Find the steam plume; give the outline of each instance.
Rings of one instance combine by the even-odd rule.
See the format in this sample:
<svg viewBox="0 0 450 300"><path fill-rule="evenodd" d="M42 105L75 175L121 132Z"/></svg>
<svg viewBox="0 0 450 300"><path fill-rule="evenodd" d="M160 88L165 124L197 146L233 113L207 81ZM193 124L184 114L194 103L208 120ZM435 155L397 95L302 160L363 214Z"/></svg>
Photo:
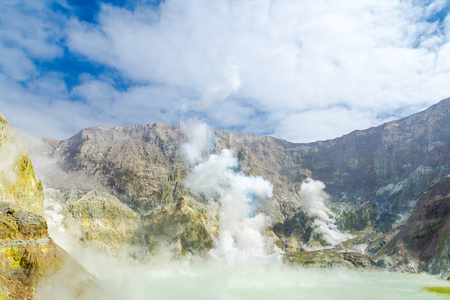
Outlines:
<svg viewBox="0 0 450 300"><path fill-rule="evenodd" d="M14 143L4 143L0 148L0 177L9 182L15 182L17 179L17 174L15 171L15 167L19 158L21 151L18 146Z"/></svg>
<svg viewBox="0 0 450 300"><path fill-rule="evenodd" d="M186 160L190 166L194 166L203 161L205 154L211 152L214 144L214 134L212 130L206 124L194 119L190 119L186 121L181 123L181 129L186 136L188 140L188 142L182 145L182 151L184 155Z"/></svg>
<svg viewBox="0 0 450 300"><path fill-rule="evenodd" d="M309 178L303 181L299 195L302 200L302 205L309 216L314 218L315 231L322 234L326 241L333 246L351 237L350 235L343 233L337 229L331 210L326 206L329 196L324 190L326 185L323 183Z"/></svg>
<svg viewBox="0 0 450 300"><path fill-rule="evenodd" d="M251 205L254 196L263 198L272 196L272 184L261 177L246 176L235 171L238 166L238 161L231 150L225 149L219 154L211 154L207 159L199 160L187 177L185 183L188 188L195 194L204 196L211 201L218 201L221 205L221 210L219 214L219 233L216 243L216 247L211 254L233 260L237 257L265 257L265 246L264 239L261 233L267 224L268 218L262 214L255 215ZM205 124L189 122L183 128L188 136L196 137L182 148L191 150L185 154L200 153L205 149L204 138L198 138L206 132L213 132L205 130ZM186 159L190 162L194 161L192 157L199 157L187 155Z"/></svg>

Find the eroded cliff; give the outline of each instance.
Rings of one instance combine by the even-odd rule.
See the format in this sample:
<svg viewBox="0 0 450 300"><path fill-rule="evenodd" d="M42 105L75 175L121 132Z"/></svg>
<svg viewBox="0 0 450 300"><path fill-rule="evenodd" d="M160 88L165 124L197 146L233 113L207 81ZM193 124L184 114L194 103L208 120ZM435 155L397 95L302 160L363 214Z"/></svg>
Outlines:
<svg viewBox="0 0 450 300"><path fill-rule="evenodd" d="M56 245L49 236L46 221L43 216L44 210L43 202L44 198L42 183L36 178L31 161L25 152L13 130L4 117L0 114L0 299L34 299L36 291L42 281L54 274L64 267L70 268L72 279L77 282L79 291L69 289L68 292L81 299L85 294L82 288L86 287L86 291L95 286L93 277L82 267L73 260L66 252Z"/></svg>

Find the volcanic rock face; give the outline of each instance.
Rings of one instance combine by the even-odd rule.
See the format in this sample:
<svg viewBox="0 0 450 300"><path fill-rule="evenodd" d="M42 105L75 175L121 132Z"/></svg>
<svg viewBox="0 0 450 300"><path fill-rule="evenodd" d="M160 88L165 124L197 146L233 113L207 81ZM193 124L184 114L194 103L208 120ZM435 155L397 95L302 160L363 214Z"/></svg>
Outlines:
<svg viewBox="0 0 450 300"><path fill-rule="evenodd" d="M100 246L106 243L105 248L112 248L117 249L125 243L130 243L138 226L140 219L139 215L113 196L100 191L93 190L87 193L77 200L70 203L66 203L71 214L77 219L81 221L82 227L82 240L88 240L96 243Z"/></svg>
<svg viewBox="0 0 450 300"><path fill-rule="evenodd" d="M136 210L142 212L149 211L161 204L174 202L173 191L177 181L182 181L182 171L185 171L184 160L178 151L182 138L180 133L172 127L159 124L151 126L136 126L123 128L119 127L111 128L98 127L83 130L69 140L60 142L53 154L60 155L67 163L67 171L81 170L93 176L113 194Z"/></svg>
<svg viewBox="0 0 450 300"><path fill-rule="evenodd" d="M273 184L273 198L259 202L256 209L272 217L275 224L273 230L279 240L277 244L286 251L294 253L308 248L328 245L314 228L314 217L308 216L301 208L302 199L297 195L304 180L310 178L324 182L330 198L327 204L334 213L338 228L353 235L353 246L371 245L368 250L371 260L363 265L387 264L391 267L407 264L393 258L386 249L394 249L389 245L396 245L394 252L409 251L420 262L417 268L448 275L448 232L443 220L448 219L448 211L444 200L433 200L425 195L432 188L440 190L443 185L442 180L449 174L450 152L450 126L449 122L450 99L446 99L424 111L406 118L362 131L356 131L337 139L305 144L296 144L275 138L233 133L215 130L216 142L214 152L219 153L224 149L232 149L240 162L238 171L248 175L261 176ZM214 237L214 226L206 226L204 220L197 213L191 214L198 221L183 223L198 229L192 236L184 232L182 227L175 227L164 234L162 224L170 223L170 216L181 218L175 207L181 198L188 197L200 203L206 202L200 195L193 195L182 185L189 170L180 150L187 139L178 126L157 124L109 128L100 127L84 129L70 139L48 144L51 154L63 160L62 166L66 172L82 172L100 184L105 192L109 192L142 216L144 221L136 238L149 244L167 234L167 239L180 241L182 236L198 237L197 245L207 248L211 246L199 225L206 229L210 237ZM429 222L421 227L413 222L423 210L432 211L424 216ZM337 249L350 249L352 245L338 245ZM330 252L325 252L318 254L321 260ZM405 241L404 235L410 238L400 247L399 241ZM341 259L342 255L329 254L337 259ZM436 243L435 247L424 246L431 242ZM301 255L309 260L314 255ZM189 252L194 248L190 246L184 249ZM62 191L70 187L59 187ZM440 194L445 199L446 193Z"/></svg>
<svg viewBox="0 0 450 300"><path fill-rule="evenodd" d="M44 196L41 182L37 180L30 160L24 152L12 129L4 117L0 113L0 262L0 299L32 299L41 281L60 270L64 265L68 267L73 280L77 282L79 288L94 286L92 277L63 250L54 243L48 234L46 221L42 215L44 211L43 204ZM81 298L86 294L82 291L77 294Z"/></svg>
<svg viewBox="0 0 450 300"><path fill-rule="evenodd" d="M379 265L397 270L412 268L421 270L425 270L432 274L438 274L448 279L450 275L450 178L448 174L422 194L418 200L415 207L405 225L394 229L386 235L379 238L369 245L367 252Z"/></svg>
<svg viewBox="0 0 450 300"><path fill-rule="evenodd" d="M195 254L203 254L212 248L214 244L206 228L213 226L217 226L213 220L209 220L206 218L216 215L212 213L207 213L208 207L189 197L183 197L178 200L174 206L162 212L154 212L143 217L143 222L138 233L136 235L138 245L145 245L153 253L160 251L167 251L167 247L173 246L176 253L184 255L188 253ZM169 244L168 237L170 238Z"/></svg>
<svg viewBox="0 0 450 300"><path fill-rule="evenodd" d="M6 201L14 204L20 208L43 216L43 201L44 199L42 183L37 179L30 159L18 142L17 138L13 132L11 127L4 117L0 113L0 200Z"/></svg>

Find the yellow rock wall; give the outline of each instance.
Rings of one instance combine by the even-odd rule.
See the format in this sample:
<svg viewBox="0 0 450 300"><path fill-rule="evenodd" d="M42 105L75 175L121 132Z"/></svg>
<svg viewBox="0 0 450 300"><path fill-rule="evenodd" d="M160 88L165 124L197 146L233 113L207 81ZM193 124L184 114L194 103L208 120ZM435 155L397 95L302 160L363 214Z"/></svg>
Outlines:
<svg viewBox="0 0 450 300"><path fill-rule="evenodd" d="M31 160L25 152L13 130L4 117L0 113L0 300L34 299L36 290L42 280L60 270L64 264L71 263L71 278L81 278L88 273L69 256L66 252L56 245L48 235L47 224L43 216L44 211L43 202L44 198L42 184L36 177ZM82 289L84 284L82 279L78 288Z"/></svg>
<svg viewBox="0 0 450 300"><path fill-rule="evenodd" d="M25 152L11 127L4 117L0 114L0 200L6 201L12 203L24 211L28 211L42 216L44 212L43 206L44 196L42 183L36 177L31 160Z"/></svg>

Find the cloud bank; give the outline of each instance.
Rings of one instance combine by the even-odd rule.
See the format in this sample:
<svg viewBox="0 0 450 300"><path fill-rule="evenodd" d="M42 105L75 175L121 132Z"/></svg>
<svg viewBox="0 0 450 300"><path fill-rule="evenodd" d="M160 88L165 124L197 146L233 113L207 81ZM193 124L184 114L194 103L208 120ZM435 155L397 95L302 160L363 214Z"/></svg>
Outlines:
<svg viewBox="0 0 450 300"><path fill-rule="evenodd" d="M42 136L66 138L83 127L97 125L109 126L159 122L175 124L183 117L195 117L217 128L257 134L270 134L293 141L305 142L336 137L356 129L362 129L413 113L449 96L448 85L450 81L450 4L444 0L427 1L379 0L337 2L332 0L306 1L248 1L200 0L190 1L168 0L157 4L144 1L127 1L121 6L101 3L90 19L82 18L70 1L8 1L1 4L0 47L0 87L3 92L0 98L0 109L15 126Z"/></svg>

